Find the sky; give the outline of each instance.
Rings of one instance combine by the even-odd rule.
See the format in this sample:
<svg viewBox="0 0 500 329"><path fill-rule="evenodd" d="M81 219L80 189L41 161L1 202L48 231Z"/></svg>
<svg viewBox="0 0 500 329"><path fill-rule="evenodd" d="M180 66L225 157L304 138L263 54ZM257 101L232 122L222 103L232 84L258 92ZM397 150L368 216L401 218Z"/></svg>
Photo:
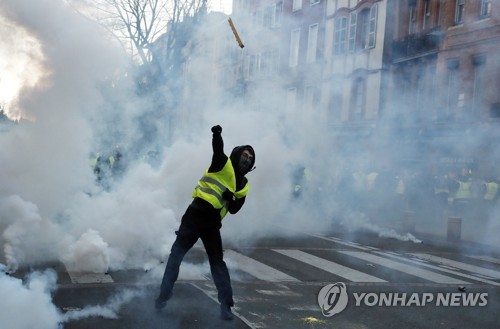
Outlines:
<svg viewBox="0 0 500 329"><path fill-rule="evenodd" d="M34 37L23 27L15 24L4 17L0 15L0 34L3 38L0 42L0 106L14 119L19 119L20 113L16 113L15 106L15 101L22 87L22 86L33 87L41 77L40 67L43 57L38 40ZM209 0L210 10L223 12L230 15L232 11L232 0Z"/></svg>
<svg viewBox="0 0 500 329"><path fill-rule="evenodd" d="M212 0L211 3L211 5L214 11L221 11L227 14L231 14L232 12L232 0Z"/></svg>
<svg viewBox="0 0 500 329"><path fill-rule="evenodd" d="M39 66L43 56L37 40L22 28L15 25L4 17L0 16L0 32L2 36L2 47L0 47L0 103L8 107L16 97L23 85L30 87L36 83L40 77L40 71Z"/></svg>
<svg viewBox="0 0 500 329"><path fill-rule="evenodd" d="M307 231L321 232L343 225L353 232L362 228L397 238L418 242L418 237L400 235L383 221L373 223L367 215L339 204L338 195L331 198L332 186L343 169L351 169L332 148L326 127L319 124L307 113L301 112L290 115L281 111L286 94L280 83L256 87L248 98L229 98L205 77L212 76L205 56L195 53L190 60L191 74L188 78L195 93L178 105L180 120L171 126L154 116L159 100L167 104L172 91L164 90L152 97L138 97L131 79L129 57L98 24L77 13L62 0L3 0L0 4L0 54L4 59L0 63L2 97L14 100L12 117L21 114L26 118L13 128L0 131L0 243L4 260L0 267L11 272L23 267L48 261L60 261L70 270L103 273L109 270L128 269L154 269L168 255L183 213L191 201L193 187L209 164L212 153L210 128L217 124L222 126L226 154L236 145L251 144L256 152L256 170L249 173L250 191L244 206L238 214L223 219L222 239L234 248L255 243L262 237L295 235ZM0 272L0 294L11 297L0 299L0 325L7 321L10 328L58 328L58 324L97 314L113 317L119 305L141 292L122 291L113 302L99 307L90 305L79 313L63 314L52 303L51 294L56 288L57 273L48 271L33 272L27 280L21 281ZM126 173L105 189L98 182L88 163L91 152L108 152L119 143L128 164ZM144 126L156 129L154 145L160 156L154 165L139 160L142 155L130 152L144 136ZM308 196L298 200L293 197L292 173L296 165L304 165L312 170ZM200 41L221 30L218 26L204 26L197 35ZM206 265L183 264L183 271L206 271ZM162 272L151 270L147 273L160 283ZM365 159L363 164L370 164L377 159ZM26 317L27 306L31 315Z"/></svg>

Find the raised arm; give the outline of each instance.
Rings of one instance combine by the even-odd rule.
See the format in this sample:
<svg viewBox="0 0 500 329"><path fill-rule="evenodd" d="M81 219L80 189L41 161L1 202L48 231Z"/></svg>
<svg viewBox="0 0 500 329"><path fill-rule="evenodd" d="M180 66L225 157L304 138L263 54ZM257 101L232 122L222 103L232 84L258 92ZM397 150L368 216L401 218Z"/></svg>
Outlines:
<svg viewBox="0 0 500 329"><path fill-rule="evenodd" d="M227 156L225 155L223 150L224 146L222 136L221 137L222 127L218 125L211 128L212 134L213 132L212 139L213 155L211 164L208 170L210 172L216 172L221 170L224 166L227 160Z"/></svg>

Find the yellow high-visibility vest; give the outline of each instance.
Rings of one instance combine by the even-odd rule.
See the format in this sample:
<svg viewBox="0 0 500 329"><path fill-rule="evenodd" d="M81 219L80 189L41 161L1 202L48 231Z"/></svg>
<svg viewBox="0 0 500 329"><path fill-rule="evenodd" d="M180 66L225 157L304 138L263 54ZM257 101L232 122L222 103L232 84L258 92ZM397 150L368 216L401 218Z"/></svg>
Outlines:
<svg viewBox="0 0 500 329"><path fill-rule="evenodd" d="M498 191L498 184L494 182L490 182L488 183L484 183L486 186L486 191L484 195L484 199L489 201L494 200L497 195Z"/></svg>
<svg viewBox="0 0 500 329"><path fill-rule="evenodd" d="M248 194L249 188L249 184L248 180L244 187L236 192L236 181L235 172L232 164L230 158L228 158L227 162L221 170L217 172L208 172L208 169L199 181L193 192L192 197L198 197L208 202L216 209L220 210L221 219L224 218L227 212L228 201L223 198L222 194L227 190L233 193L236 198L243 198Z"/></svg>
<svg viewBox="0 0 500 329"><path fill-rule="evenodd" d="M472 195L471 192L471 182L468 182L458 181L459 185L459 187L454 196L454 199L459 200L463 200L470 199Z"/></svg>

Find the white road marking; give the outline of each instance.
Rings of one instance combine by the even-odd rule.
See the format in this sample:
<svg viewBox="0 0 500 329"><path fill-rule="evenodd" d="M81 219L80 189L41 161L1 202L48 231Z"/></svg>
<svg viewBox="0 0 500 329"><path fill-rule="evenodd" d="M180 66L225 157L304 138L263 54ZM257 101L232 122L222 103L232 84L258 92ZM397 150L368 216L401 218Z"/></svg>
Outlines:
<svg viewBox="0 0 500 329"><path fill-rule="evenodd" d="M447 284L466 284L470 282L468 282L447 276L427 270L423 269L418 266L409 265L389 259L364 252L354 251L337 251L340 253L344 254L386 267L431 281L433 282Z"/></svg>
<svg viewBox="0 0 500 329"><path fill-rule="evenodd" d="M357 282L388 282L384 280L379 278L356 270L339 264L316 256L299 250L277 249L271 249L276 252L310 265L333 274L344 278L350 281Z"/></svg>
<svg viewBox="0 0 500 329"><path fill-rule="evenodd" d="M309 235L325 240L340 244L358 249L363 250L372 250L377 248L366 246L366 247L354 242L350 242L344 241L338 238L334 237L327 237L317 234L309 234Z"/></svg>
<svg viewBox="0 0 500 329"><path fill-rule="evenodd" d="M500 272L493 270L457 261L437 256L427 254L423 253L410 253L418 258L446 265L471 272L480 274L496 279L500 279Z"/></svg>
<svg viewBox="0 0 500 329"><path fill-rule="evenodd" d="M233 264L236 265L236 269L244 271L261 280L272 282L279 282L283 281L294 282L299 282L301 281L289 275L260 262L249 257L241 254L233 250L226 250L224 254L225 259L229 261L229 264Z"/></svg>
<svg viewBox="0 0 500 329"><path fill-rule="evenodd" d="M468 257L480 260L485 261L492 263L499 264L500 266L500 259L485 255L467 255L467 257Z"/></svg>
<svg viewBox="0 0 500 329"><path fill-rule="evenodd" d="M236 307L233 307L232 312L233 314L241 320L251 329L256 329L263 328L266 327L262 324L253 322L249 320L237 311ZM220 303L218 302L217 293L214 291L216 287L212 287L211 290L205 289L198 285L193 283L191 283L192 286L201 291L212 300L217 303Z"/></svg>
<svg viewBox="0 0 500 329"><path fill-rule="evenodd" d="M493 285L498 286L500 285L500 283L493 281L487 279L491 277L484 278L484 276L480 276L479 274L471 275L460 272L458 272L456 268L450 267L452 269L443 268L445 267L432 265L428 261L422 260L417 258L413 259L406 258L402 256L388 254L388 253L384 254L383 252L377 252L377 254L387 256L398 259L404 261L412 263L425 267L438 270L442 272L450 273L451 274L473 280L482 282Z"/></svg>

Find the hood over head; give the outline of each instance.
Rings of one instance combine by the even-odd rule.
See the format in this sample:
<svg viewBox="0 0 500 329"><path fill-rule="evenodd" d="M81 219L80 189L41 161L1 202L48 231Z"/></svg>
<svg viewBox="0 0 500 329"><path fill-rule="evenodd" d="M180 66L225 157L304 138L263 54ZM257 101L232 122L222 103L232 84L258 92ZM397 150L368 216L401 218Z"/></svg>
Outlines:
<svg viewBox="0 0 500 329"><path fill-rule="evenodd" d="M252 146L248 145L242 145L234 148L231 153L230 158L234 168L237 169L242 154L244 150L248 150L252 155L252 160L248 168L249 169L244 172L240 172L240 174L244 175L250 171L253 170L255 162L255 152Z"/></svg>

